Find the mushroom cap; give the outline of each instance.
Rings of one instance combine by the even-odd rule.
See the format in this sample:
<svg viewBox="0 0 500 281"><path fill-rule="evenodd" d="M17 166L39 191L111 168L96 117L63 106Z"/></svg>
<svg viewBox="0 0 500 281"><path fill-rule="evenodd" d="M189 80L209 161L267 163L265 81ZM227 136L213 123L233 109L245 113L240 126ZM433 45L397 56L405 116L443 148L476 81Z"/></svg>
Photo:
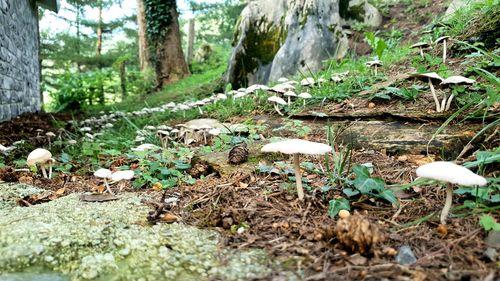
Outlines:
<svg viewBox="0 0 500 281"><path fill-rule="evenodd" d="M272 96L267 99L269 101L283 105L287 105L287 102L281 98L277 96Z"/></svg>
<svg viewBox="0 0 500 281"><path fill-rule="evenodd" d="M449 36L442 36L438 38L433 42L436 44L440 42L449 38Z"/></svg>
<svg viewBox="0 0 500 281"><path fill-rule="evenodd" d="M476 174L468 169L464 167L451 162L441 161L437 161L435 162L429 163L421 166L417 168L416 173L418 177L427 178L446 182L459 185L468 186L478 185L479 186L483 186L487 184L487 182L485 178Z"/></svg>
<svg viewBox="0 0 500 281"><path fill-rule="evenodd" d="M425 42L418 42L418 43L411 45L410 48L418 48L429 47L430 45L429 43Z"/></svg>
<svg viewBox="0 0 500 281"><path fill-rule="evenodd" d="M194 104L197 106L202 106L206 104L204 101L196 101Z"/></svg>
<svg viewBox="0 0 500 281"><path fill-rule="evenodd" d="M311 97L313 96L308 93L307 92L302 92L304 93L300 93L298 96L299 98L306 99L313 98Z"/></svg>
<svg viewBox="0 0 500 281"><path fill-rule="evenodd" d="M130 170L126 170L122 171L117 171L113 173L111 177L112 181L129 180L133 178L134 176L134 171Z"/></svg>
<svg viewBox="0 0 500 281"><path fill-rule="evenodd" d="M45 135L48 137L55 137L56 136L55 133L51 132L47 132Z"/></svg>
<svg viewBox="0 0 500 281"><path fill-rule="evenodd" d="M282 141L273 143L266 144L261 150L263 152L278 152L288 154L301 154L318 155L322 155L331 152L332 148L326 144L313 142L308 141L299 139L290 139Z"/></svg>
<svg viewBox="0 0 500 281"><path fill-rule="evenodd" d="M414 73L409 76L411 77L418 78L418 79L427 81L428 79L429 78L434 81L437 81L435 80L442 82L444 79L437 74L438 73L433 72L429 72L427 73Z"/></svg>
<svg viewBox="0 0 500 281"><path fill-rule="evenodd" d="M297 97L297 94L295 92L291 91L288 91L284 93L284 96Z"/></svg>
<svg viewBox="0 0 500 281"><path fill-rule="evenodd" d="M52 156L51 152L45 149L39 148L38 148L34 150L28 155L27 162L27 166L31 166L35 165L39 163L45 163L50 160Z"/></svg>
<svg viewBox="0 0 500 281"><path fill-rule="evenodd" d="M215 128L210 130L207 132L211 135L212 135L216 136L221 134L221 130L217 128Z"/></svg>
<svg viewBox="0 0 500 281"><path fill-rule="evenodd" d="M108 179L112 177L112 173L109 169L101 168L94 172L94 176L100 178L104 178Z"/></svg>
<svg viewBox="0 0 500 281"><path fill-rule="evenodd" d="M290 80L284 77L282 77L278 79L277 82L282 83L289 81Z"/></svg>
<svg viewBox="0 0 500 281"><path fill-rule="evenodd" d="M315 84L315 79L311 77L307 77L307 78L302 79L300 83L303 86L309 86Z"/></svg>
<svg viewBox="0 0 500 281"><path fill-rule="evenodd" d="M142 151L140 152L153 149L157 149L159 147L153 144L145 143L146 144L142 144L135 148L131 148L132 151Z"/></svg>
<svg viewBox="0 0 500 281"><path fill-rule="evenodd" d="M377 59L378 60L374 60L366 62L366 65L370 67L377 66L382 66L382 61L381 61Z"/></svg>
<svg viewBox="0 0 500 281"><path fill-rule="evenodd" d="M458 76L451 76L441 81L443 82L439 83L442 85L447 85L452 84L456 85L463 84L472 84L476 82L476 80L470 79L462 76L456 75Z"/></svg>

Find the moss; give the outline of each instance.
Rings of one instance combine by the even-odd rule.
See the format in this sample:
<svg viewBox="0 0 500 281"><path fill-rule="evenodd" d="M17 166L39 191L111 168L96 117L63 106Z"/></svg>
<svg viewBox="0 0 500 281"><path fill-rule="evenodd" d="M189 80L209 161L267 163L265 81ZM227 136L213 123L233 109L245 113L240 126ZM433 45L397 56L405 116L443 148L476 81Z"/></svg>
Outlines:
<svg viewBox="0 0 500 281"><path fill-rule="evenodd" d="M233 82L238 82L242 84L247 84L248 82L247 75L254 72L260 65L265 65L271 63L282 45L287 36L287 30L281 25L266 25L265 19L262 19L254 25L250 25L243 43L243 49L237 54L235 59L236 63L237 74ZM243 85L232 85L238 87Z"/></svg>
<svg viewBox="0 0 500 281"><path fill-rule="evenodd" d="M149 226L145 220L149 209L140 202L143 198L136 193L120 194L121 200L99 203L83 203L78 198L78 194L73 194L48 203L35 205L28 208L5 206L0 208L0 272L9 273L27 272L35 268L43 268L42 273L49 272L66 275L72 280L203 280L211 278L226 280L245 280L264 277L270 273L266 253L260 250L244 251L223 248L217 233L179 224ZM7 185L0 185L0 190L4 189Z"/></svg>

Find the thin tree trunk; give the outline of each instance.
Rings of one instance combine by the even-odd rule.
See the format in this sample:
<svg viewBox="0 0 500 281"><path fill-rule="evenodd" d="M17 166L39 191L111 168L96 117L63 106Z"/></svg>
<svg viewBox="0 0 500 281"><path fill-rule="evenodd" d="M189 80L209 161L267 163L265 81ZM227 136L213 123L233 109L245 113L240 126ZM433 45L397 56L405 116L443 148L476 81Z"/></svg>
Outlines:
<svg viewBox="0 0 500 281"><path fill-rule="evenodd" d="M102 50L102 37L103 29L102 31L103 20L102 15L103 5L102 0L99 0L98 5L98 21L96 33L97 33L96 51L96 55L98 58L101 56ZM105 102L104 87L102 79L101 78L101 83L99 84L98 95L98 99L100 104L104 104ZM102 65L101 61L98 61L98 66L100 72L102 69ZM99 74L102 75L102 73Z"/></svg>
<svg viewBox="0 0 500 281"><path fill-rule="evenodd" d="M81 55L80 46L80 35L81 37L80 28L80 6L78 2L76 5L77 16L76 14L76 18L77 40L76 49L76 53L78 57L77 60L77 68L78 72L82 72L80 61L80 53Z"/></svg>
<svg viewBox="0 0 500 281"><path fill-rule="evenodd" d="M146 69L151 68L149 49L146 33L146 21L145 16L144 5L143 0L137 0L137 13L138 35L139 57L140 67L141 71L145 71Z"/></svg>
<svg viewBox="0 0 500 281"><path fill-rule="evenodd" d="M127 95L126 82L126 61L122 61L119 66L120 86L121 84L122 100L124 100L125 99Z"/></svg>
<svg viewBox="0 0 500 281"><path fill-rule="evenodd" d="M157 88L161 89L164 86L168 84L179 80L189 75L190 74L183 53L181 45L181 38L179 28L177 8L176 5L172 5L170 10L171 18L171 23L166 29L166 34L156 42L156 64L157 84Z"/></svg>
<svg viewBox="0 0 500 281"><path fill-rule="evenodd" d="M194 19L190 19L189 22L189 32L188 45L188 49L187 60L188 66L192 64L191 63L193 58L193 51L195 35L195 21Z"/></svg>

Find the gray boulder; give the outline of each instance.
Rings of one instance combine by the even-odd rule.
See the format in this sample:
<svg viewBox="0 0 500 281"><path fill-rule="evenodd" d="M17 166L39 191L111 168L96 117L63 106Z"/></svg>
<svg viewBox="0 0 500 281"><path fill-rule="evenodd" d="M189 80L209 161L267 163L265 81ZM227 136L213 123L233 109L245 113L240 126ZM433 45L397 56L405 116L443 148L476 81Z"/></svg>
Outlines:
<svg viewBox="0 0 500 281"><path fill-rule="evenodd" d="M324 60L330 58L340 58L344 56L347 50L348 41L345 28L356 22L362 22L369 26L379 26L382 20L381 16L377 9L364 0L272 0L254 0L249 3L242 13L238 22L229 63L227 74L227 81L236 87L260 83L264 84L271 80L276 80L283 76L295 75L299 72L306 73L319 70Z"/></svg>

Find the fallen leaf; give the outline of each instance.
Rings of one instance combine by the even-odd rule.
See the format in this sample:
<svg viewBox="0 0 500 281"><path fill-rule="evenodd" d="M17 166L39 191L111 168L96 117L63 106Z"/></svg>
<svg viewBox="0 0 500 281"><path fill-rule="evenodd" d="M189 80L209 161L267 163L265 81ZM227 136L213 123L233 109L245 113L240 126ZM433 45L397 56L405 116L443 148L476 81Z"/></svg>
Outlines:
<svg viewBox="0 0 500 281"><path fill-rule="evenodd" d="M171 213L167 213L160 215L160 219L164 222L169 223L173 223L178 221L179 219L180 218Z"/></svg>
<svg viewBox="0 0 500 281"><path fill-rule="evenodd" d="M59 189L55 192L56 195L60 195L59 196L64 194L65 192L65 188L64 187Z"/></svg>
<svg viewBox="0 0 500 281"><path fill-rule="evenodd" d="M163 186L162 186L161 182L157 182L152 185L152 189L156 191L161 191L163 190Z"/></svg>

